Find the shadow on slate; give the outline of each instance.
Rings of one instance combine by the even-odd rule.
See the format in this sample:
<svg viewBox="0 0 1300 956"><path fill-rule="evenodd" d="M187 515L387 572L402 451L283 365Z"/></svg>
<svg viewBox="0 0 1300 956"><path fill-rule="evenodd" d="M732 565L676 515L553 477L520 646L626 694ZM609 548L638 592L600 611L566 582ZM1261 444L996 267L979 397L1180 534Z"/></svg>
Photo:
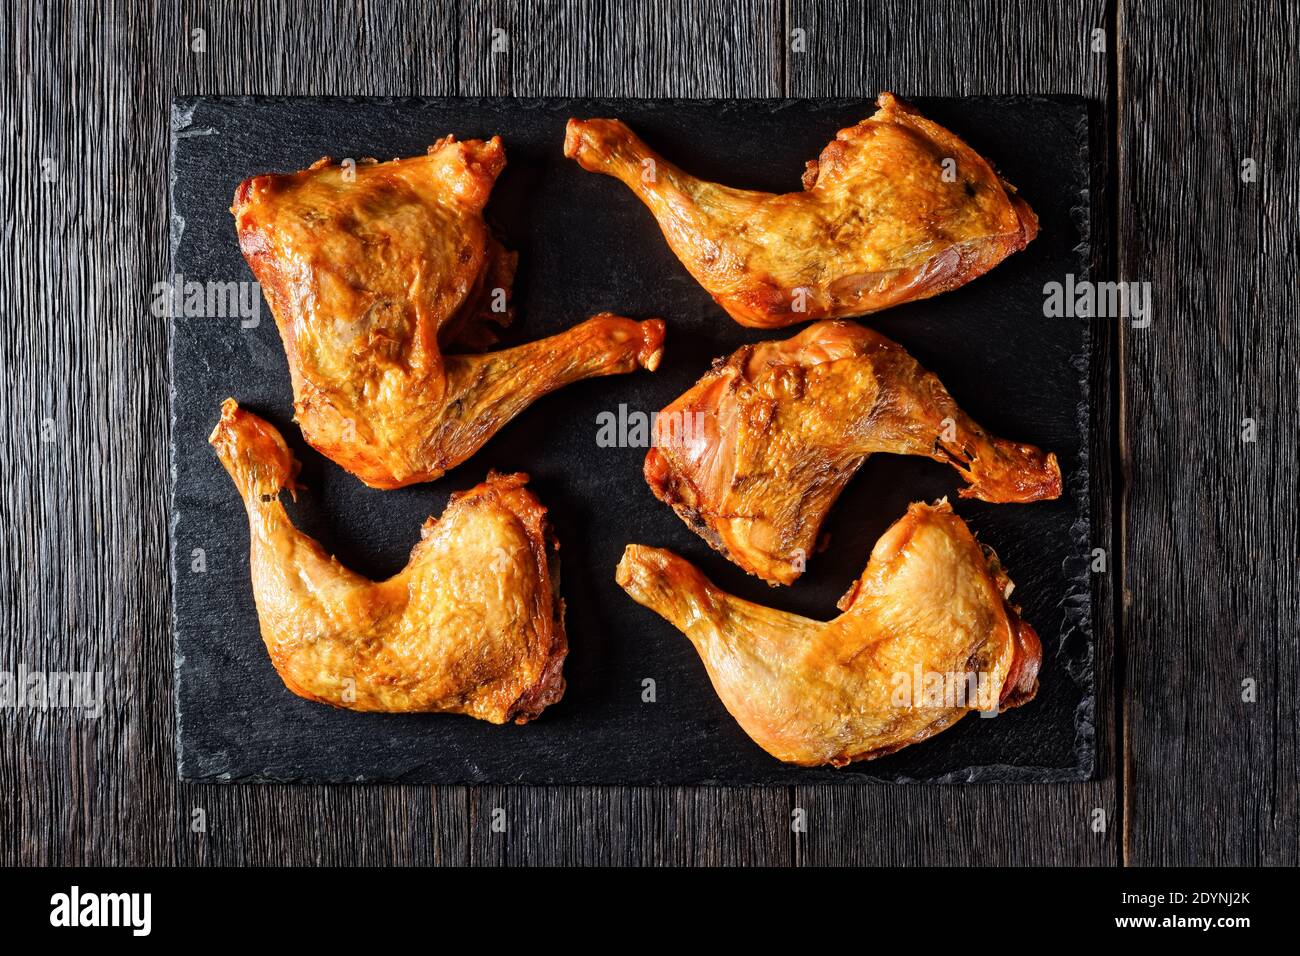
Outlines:
<svg viewBox="0 0 1300 956"><path fill-rule="evenodd" d="M1093 649L1088 574L1089 329L1084 321L1043 317L1044 283L1088 274L1088 107L1080 97L1013 97L915 100L922 112L962 136L1017 186L1040 217L1041 233L1027 249L962 289L864 319L937 373L966 411L997 435L1054 450L1068 479L1058 502L1001 506L955 498L961 480L949 466L886 454L869 459L827 519L830 544L793 588L773 589L725 561L652 496L640 473L645 449L596 447L598 413L660 410L698 378L714 359L746 343L795 334L743 329L718 308L672 255L648 212L620 182L583 171L561 155L565 122L570 115L622 117L656 149L691 172L736 186L776 191L798 190L803 166L841 129L874 112L871 100L765 101L269 98L195 98L176 101L172 116L172 246L174 277L189 281L251 281L228 211L237 183L255 173L299 170L322 156L387 158L417 154L447 132L461 139L502 135L509 157L487 217L521 262L514 293L519 315L503 346L551 335L602 309L668 321L665 359L659 371L589 381L554 393L508 424L481 452L440 481L388 493L371 490L305 445L293 423L288 369L269 309L262 301L261 324L245 330L238 317L172 320L172 519L179 776L191 781L396 781L432 783L755 784L1077 780L1093 773ZM247 527L239 498L206 440L228 395L280 426L302 463L305 491L289 509L296 522L355 570L380 579L402 568L424 518L441 513L451 492L473 486L491 469L527 471L559 535L570 647L565 697L533 724L494 726L459 715L363 715L305 701L284 688L262 646L249 577ZM742 597L823 620L864 566L877 536L914 501L948 495L982 541L996 549L1017 585L1014 597L1044 641L1040 692L1033 703L990 720L971 715L938 737L890 756L837 770L786 767L752 743L721 705L690 642L614 584L614 568L627 542L668 547L697 564L719 586ZM645 678L656 681L657 702L641 702ZM194 549L203 549L206 572L193 572Z"/></svg>

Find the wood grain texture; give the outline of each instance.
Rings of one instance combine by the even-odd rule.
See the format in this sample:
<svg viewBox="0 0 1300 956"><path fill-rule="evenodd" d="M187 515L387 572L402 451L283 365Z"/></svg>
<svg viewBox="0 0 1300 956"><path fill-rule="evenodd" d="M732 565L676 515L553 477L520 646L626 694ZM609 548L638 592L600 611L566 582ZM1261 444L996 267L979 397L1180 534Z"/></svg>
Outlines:
<svg viewBox="0 0 1300 956"><path fill-rule="evenodd" d="M0 754L0 822L4 862L141 862L168 858L171 850L174 788L170 754L169 621L163 504L167 482L161 438L166 406L166 328L150 316L143 290L164 273L164 244L140 240L142 203L165 225L165 214L136 187L142 182L165 183L166 130L137 140L134 92L125 79L134 36L109 10L84 14L58 5L35 7L6 4L0 31L5 69L0 91L5 127L0 199L6 210L0 292L4 304L1 406L6 420L0 575L4 582L2 664L5 670L100 671L104 679L104 712L89 720L73 710L3 710Z"/></svg>
<svg viewBox="0 0 1300 956"><path fill-rule="evenodd" d="M1153 283L1154 317L1150 327L1126 332L1123 363L1128 383L1123 414L1129 481L1125 551L1125 768L1128 792L1127 861L1139 865L1297 864L1300 860L1300 780L1296 693L1300 685L1297 493L1296 427L1300 416L1300 370L1296 331L1297 207L1300 203L1300 83L1294 63L1300 16L1293 4L1251 3L1193 11L1179 4L1123 5L1121 24L1121 275L1126 280ZM1257 181L1242 182L1242 162L1255 160ZM1243 702L1243 680L1257 683L1257 702ZM1256 421L1256 441L1243 441L1245 419Z"/></svg>
<svg viewBox="0 0 1300 956"><path fill-rule="evenodd" d="M780 71L784 60L780 26L781 8L777 0L682 0L636 5L614 2L556 2L492 0L479 3L461 3L458 18L461 42L458 64L459 92L463 95L681 97L773 97L781 95Z"/></svg>
<svg viewBox="0 0 1300 956"><path fill-rule="evenodd" d="M1297 81L1287 59L1297 36L1295 13L1257 2L1238 15L1204 3L1158 9L1060 2L830 4L783 0L636 5L613 3L81 3L53 0L0 8L0 98L4 118L0 281L4 492L0 497L0 667L104 671L107 706L97 721L58 711L0 711L0 863L851 863L1120 862L1120 814L1128 828L1128 863L1296 862L1296 465L1295 250ZM1099 146L1118 147L1118 196L1097 195L1099 214L1117 203L1121 275L1156 282L1157 320L1149 330L1105 329L1094 366L1103 421L1122 422L1130 490L1122 556L1110 534L1124 519L1110 502L1120 483L1093 489L1097 544L1128 563L1095 581L1099 659L1122 664L1099 672L1100 779L1085 786L727 790L710 789L178 786L174 770L166 535L166 324L148 313L151 286L167 276L167 104L175 94L870 95L887 86L906 96L1060 91L1092 96L1104 110ZM1103 359L1119 352L1126 383L1121 408ZM1094 448L1102 475L1118 464L1103 430ZM1237 166L1247 154L1260 162L1259 182L1240 184ZM1245 676L1259 681L1259 703L1238 704ZM1117 785L1115 734L1122 740L1127 799ZM1259 421L1259 441L1239 441L1244 417ZM1126 609L1112 615L1116 579L1125 580ZM1104 835L1089 827L1097 806L1112 820ZM1105 31L1107 54L1088 48L1095 28ZM807 832L790 832L794 809L806 811ZM805 30L805 52L788 49L793 28ZM493 27L505 30L507 51L492 53ZM195 808L205 811L206 833L191 831ZM1115 727L1110 704L1120 698L1127 719Z"/></svg>

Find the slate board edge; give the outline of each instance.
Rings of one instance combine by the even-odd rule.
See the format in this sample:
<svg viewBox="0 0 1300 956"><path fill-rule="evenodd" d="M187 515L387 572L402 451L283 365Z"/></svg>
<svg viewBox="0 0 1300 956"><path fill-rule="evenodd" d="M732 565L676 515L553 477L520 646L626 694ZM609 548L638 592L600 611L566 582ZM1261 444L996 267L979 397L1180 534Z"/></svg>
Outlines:
<svg viewBox="0 0 1300 956"><path fill-rule="evenodd" d="M1065 671L1083 692L1075 717L1078 781L1094 779L1097 764L1095 715L1097 651L1093 623L1094 606L1089 554L1081 560L1081 571L1071 581L1071 587L1065 596L1065 625L1082 633L1088 648L1087 660L1077 673ZM1091 378L1097 339L1091 319L1084 324L1083 360L1079 376L1079 403L1077 409L1080 433L1084 436L1077 469L1066 478L1066 487L1075 500L1080 522L1085 525L1084 541L1095 542L1096 533L1090 501L1092 452L1103 426L1094 412ZM1097 197L1104 194L1105 187L1103 158L1093 149L1092 126L1102 120L1096 104L1081 97L1070 98L1084 101L1085 109L1081 117L1083 128L1076 131L1086 151L1089 180L1072 211L1078 214L1075 221L1082 236L1076 249L1085 279L1092 280L1092 265L1096 239L1093 233L1098 212Z"/></svg>
<svg viewBox="0 0 1300 956"><path fill-rule="evenodd" d="M185 739L181 726L181 696L183 653L180 643L181 630L178 582L180 572L179 510L177 506L179 449L174 437L177 432L177 402L175 367L175 317L169 317L167 324L167 359L166 368L168 404L167 425L169 490L168 497L167 533L171 557L168 567L171 593L172 727L178 780L195 781L186 774L184 756ZM174 285L177 272L175 263L183 227L178 228L179 219L175 198L178 133L188 127L190 117L200 97L173 98L169 116L168 187L168 282Z"/></svg>

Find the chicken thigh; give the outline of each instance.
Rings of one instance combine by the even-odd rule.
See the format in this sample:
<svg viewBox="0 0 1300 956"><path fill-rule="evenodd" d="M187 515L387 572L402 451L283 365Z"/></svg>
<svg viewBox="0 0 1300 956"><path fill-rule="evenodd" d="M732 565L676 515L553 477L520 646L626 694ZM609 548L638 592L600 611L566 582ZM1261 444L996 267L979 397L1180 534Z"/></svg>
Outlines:
<svg viewBox="0 0 1300 956"><path fill-rule="evenodd" d="M1035 696L1042 647L1036 633L1007 601L1013 587L992 553L983 551L961 519L943 501L935 506L916 504L878 540L864 573L840 602L841 616L824 623L750 603L720 591L689 563L666 550L630 544L617 568L617 582L636 600L682 631L695 647L723 704L744 730L763 749L781 761L805 766L840 765L893 752L942 732L972 710L992 712L1024 704Z"/></svg>
<svg viewBox="0 0 1300 956"><path fill-rule="evenodd" d="M979 154L950 132L928 120L889 93L880 94L875 115L839 132L817 160L807 162L802 192L775 194L732 188L694 178L650 149L620 121L609 119L569 120L564 151L585 169L619 178L650 209L674 253L703 287L739 324L773 329L809 320L858 316L953 289L985 273L1036 237L1038 225L1034 212Z"/></svg>
<svg viewBox="0 0 1300 956"><path fill-rule="evenodd" d="M789 584L798 578L815 547L822 521L847 483L869 455L879 452L925 456L952 465L969 484L958 494L991 502L1029 502L1060 497L1061 477L1055 454L990 436L958 407L939 380L894 342L853 322L829 321L814 324L789 340L746 346L715 366L693 387L656 416L654 441L645 461L645 478L656 496L674 508L687 524L737 565L773 584Z"/></svg>
<svg viewBox="0 0 1300 956"><path fill-rule="evenodd" d="M272 663L289 690L307 699L357 711L462 713L493 723L528 722L564 695L562 668L567 651L562 602L556 590L557 548L546 527L545 509L525 487L527 476L490 474L484 483L453 497L440 519L428 518L405 568L387 581L373 582L349 570L293 525L278 497L281 489L293 490L298 464L275 427L228 399L210 440L243 499L250 527L252 584L263 639Z"/></svg>
<svg viewBox="0 0 1300 956"><path fill-rule="evenodd" d="M446 354L451 347L480 347L494 340L493 328L510 320L509 291L516 261L490 234L481 213L506 158L500 140L458 142L447 136L422 157L336 166L325 159L300 173L256 176L239 185L232 210L242 251L266 295L284 343L292 381L297 422L311 445L374 488L394 488L435 479L473 454L508 421L542 395L582 379L657 367L665 329L658 319L640 323L606 313L560 334L494 354Z"/></svg>

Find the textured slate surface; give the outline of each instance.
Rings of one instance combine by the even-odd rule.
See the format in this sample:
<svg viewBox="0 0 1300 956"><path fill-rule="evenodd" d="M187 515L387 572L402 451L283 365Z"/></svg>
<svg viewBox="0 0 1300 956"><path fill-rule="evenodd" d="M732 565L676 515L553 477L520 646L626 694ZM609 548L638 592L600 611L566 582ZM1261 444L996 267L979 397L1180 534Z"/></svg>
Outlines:
<svg viewBox="0 0 1300 956"><path fill-rule="evenodd" d="M795 188L805 159L874 108L867 102L199 99L179 101L173 110L172 233L175 272L186 284L252 281L234 239L229 203L237 182L258 172L299 169L319 157L412 155L448 131L464 138L503 133L509 162L486 213L504 242L521 254L515 292L520 318L506 343L552 334L601 309L668 320L666 357L658 373L584 383L549 397L520 416L475 457L441 481L399 492L373 492L296 441L308 492L291 512L347 564L377 579L400 569L427 513L440 513L449 492L480 481L487 468L529 471L560 537L570 646L564 702L528 726L499 728L450 715L358 715L303 701L283 689L262 648L247 578L247 531L241 503L205 441L226 394L266 414L294 438L288 374L270 312L256 328L243 328L240 316L178 316L173 326L173 453L179 764L185 779L541 783L851 783L870 779L1032 781L1084 778L1093 768L1092 654L1087 573L1090 405L1086 322L1042 316L1043 283L1088 272L1089 126L1081 99L1000 98L920 101L920 108L992 158L1039 212L1041 235L1027 250L967 288L871 319L937 373L972 416L996 433L1053 449L1061 459L1069 492L1060 502L1010 507L955 500L957 510L1002 558L1018 585L1015 597L1045 642L1042 688L1033 705L992 719L969 719L925 745L838 771L784 767L747 739L717 700L694 650L673 628L631 602L612 581L614 564L629 541L668 546L703 567L717 584L752 599L812 616L833 617L835 601L859 574L877 536L915 500L957 495L959 476L934 462L885 455L870 460L827 522L831 544L794 588L771 589L725 562L652 497L640 474L644 448L600 448L595 441L599 413L655 412L692 384L715 357L773 334L739 327L722 313L666 248L656 224L626 189L563 158L561 146L568 116L621 116L666 155L704 176L769 191ZM191 572L193 549L205 551L205 572ZM656 681L656 702L641 700L646 678Z"/></svg>
<svg viewBox="0 0 1300 956"><path fill-rule="evenodd" d="M1297 381L1296 351L1282 340L1293 233L1296 74L1283 66L1299 31L1283 2L1107 4L1099 0L883 0L869 8L823 0L679 0L628 12L626 3L246 3L53 1L0 8L2 115L0 202L11 217L0 237L5 436L0 455L8 482L0 499L1 665L104 669L106 717L87 722L56 713L0 711L0 860L7 863L614 864L1300 863L1294 762L1297 610L1290 569L1296 548L1283 489L1297 486L1296 458L1286 453L1286 385ZM1040 92L1085 94L1106 112L1099 144L1114 186L1093 196L1116 256L1094 243L1098 274L1154 281L1174 314L1137 348L1124 328L1103 322L1095 330L1094 393L1110 429L1095 441L1094 541L1112 556L1111 572L1093 576L1097 644L1099 779L1088 783L983 787L820 787L758 788L311 786L214 787L175 781L167 532L167 327L147 313L149 290L169 269L167 206L168 105L175 94L865 96L885 88L913 96ZM1266 468L1231 475L1216 443L1192 471L1172 451L1202 450L1206 409L1232 408L1238 394L1278 404ZM1255 709L1221 709L1220 680L1241 677L1240 654L1273 690ZM1268 162L1258 191L1227 189L1226 167L1244 142ZM492 27L509 30L509 53L489 55ZM55 420L57 441L39 441L43 418ZM801 54L789 49L794 28L809 40ZM506 812L505 833L489 827L495 810ZM206 52L192 51L193 30L204 30ZM1173 311L1191 288L1194 308ZM1257 501L1279 510L1260 521ZM54 159L53 181L35 174ZM807 829L791 832L796 808Z"/></svg>

